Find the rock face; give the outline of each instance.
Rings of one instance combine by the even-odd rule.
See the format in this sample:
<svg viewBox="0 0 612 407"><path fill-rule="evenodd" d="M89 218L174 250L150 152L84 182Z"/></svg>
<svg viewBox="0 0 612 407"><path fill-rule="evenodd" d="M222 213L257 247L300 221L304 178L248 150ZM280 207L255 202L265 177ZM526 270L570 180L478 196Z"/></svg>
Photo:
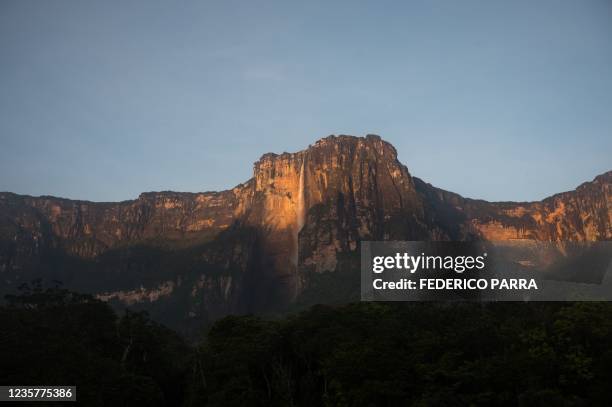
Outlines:
<svg viewBox="0 0 612 407"><path fill-rule="evenodd" d="M228 313L276 310L295 301L308 287L313 276L338 270L341 258L357 254L360 240L468 240L473 239L612 240L611 172L603 174L573 191L555 195L540 202L520 203L492 203L464 198L456 194L438 189L410 175L406 167L399 162L395 148L376 135L364 137L330 136L297 153L267 154L255 163L252 179L228 191L196 193L154 192L141 194L137 200L114 203L97 203L49 197L32 197L0 192L0 284L5 292L34 277L59 279L67 286L95 293L101 298L117 303L150 309L165 322L175 326L190 323L195 326Z"/></svg>
<svg viewBox="0 0 612 407"><path fill-rule="evenodd" d="M480 200L466 199L456 194L441 190L414 177L417 187L428 207L428 211L434 224L439 223L454 229L459 226L453 238L462 238L466 230L488 240L530 239L545 241L593 241L612 240L612 170L596 177L593 181L583 183L576 190L555 195L538 202L503 202L491 203Z"/></svg>

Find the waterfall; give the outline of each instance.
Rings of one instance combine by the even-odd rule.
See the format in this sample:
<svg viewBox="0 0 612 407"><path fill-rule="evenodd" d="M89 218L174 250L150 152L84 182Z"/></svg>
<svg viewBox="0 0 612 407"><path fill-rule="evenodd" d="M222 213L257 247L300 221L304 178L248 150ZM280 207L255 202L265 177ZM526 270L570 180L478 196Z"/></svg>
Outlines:
<svg viewBox="0 0 612 407"><path fill-rule="evenodd" d="M305 163L306 159L304 155L301 166L298 184L298 190L296 206L296 225L293 240L294 240L293 263L295 265L297 274L299 258L299 234L304 225L306 213L305 196ZM298 287L296 284L296 296L297 294Z"/></svg>
<svg viewBox="0 0 612 407"><path fill-rule="evenodd" d="M297 215L297 222L296 220L297 228L298 235L304 225L305 221L306 212L304 194L305 194L304 190L304 186L305 180L304 181L305 161L305 156L304 158L301 167L300 171L298 193L298 198L296 211Z"/></svg>

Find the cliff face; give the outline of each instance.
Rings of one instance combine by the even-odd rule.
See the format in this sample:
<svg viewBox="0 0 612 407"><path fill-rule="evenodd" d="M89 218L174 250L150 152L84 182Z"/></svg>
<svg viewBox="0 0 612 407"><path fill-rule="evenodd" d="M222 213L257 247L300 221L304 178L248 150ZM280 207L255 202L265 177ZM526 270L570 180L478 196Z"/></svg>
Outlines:
<svg viewBox="0 0 612 407"><path fill-rule="evenodd" d="M466 231L479 237L490 240L529 239L545 241L589 241L612 240L612 171L597 176L592 182L586 182L573 191L557 194L538 202L502 202L492 203L480 200L467 199L453 193L438 189L415 177L417 188L427 206L433 224L441 224L456 232L453 238L464 239Z"/></svg>
<svg viewBox="0 0 612 407"><path fill-rule="evenodd" d="M483 238L491 240L524 239L551 240L612 240L611 171L571 191L532 203L492 203L464 198L456 194L438 189L410 175L406 167L398 161L395 149L377 136L364 137L330 136L297 153L267 154L254 164L253 179L228 191L197 193L158 192L141 194L137 200L114 203L96 203L48 197L30 197L0 192L0 274L5 292L35 276L60 279L68 286L90 291L109 301L155 309L169 320L180 317L195 324L229 313L276 309L295 300L308 286L312 276L339 269L338 261L346 255L357 254L359 240L464 240Z"/></svg>
<svg viewBox="0 0 612 407"><path fill-rule="evenodd" d="M398 162L396 150L377 136L371 135L365 138L357 138L348 136L330 137L320 140L306 150L293 154L265 155L255 165L254 197L248 222L264 231L265 252L274 260L274 268L281 271L282 278L286 280L288 299L294 299L304 287L303 267L317 271L331 271L335 269L337 253L357 250L357 241L365 238L376 239L427 238L426 225L422 224L423 209L412 180L406 168Z"/></svg>

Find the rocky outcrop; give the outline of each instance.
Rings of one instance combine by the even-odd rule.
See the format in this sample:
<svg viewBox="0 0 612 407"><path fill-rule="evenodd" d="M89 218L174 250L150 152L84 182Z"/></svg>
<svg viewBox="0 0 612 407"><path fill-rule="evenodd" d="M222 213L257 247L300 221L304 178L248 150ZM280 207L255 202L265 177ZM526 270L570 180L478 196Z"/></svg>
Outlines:
<svg viewBox="0 0 612 407"><path fill-rule="evenodd" d="M456 194L441 190L415 178L417 188L427 204L431 223L443 225L454 232L451 236L456 239L463 239L470 234L489 240L529 239L544 241L591 241L612 240L612 171L597 176L592 182L586 182L573 191L561 193L537 202L500 202L492 203L480 200L466 199Z"/></svg>
<svg viewBox="0 0 612 407"><path fill-rule="evenodd" d="M539 202L521 203L493 203L469 199L434 187L410 175L406 167L399 162L395 148L376 135L363 137L329 136L297 153L266 154L254 164L253 178L228 191L196 193L162 192L143 193L135 200L116 203L97 203L49 197L32 197L0 192L0 278L5 291L32 277L41 276L62 280L66 285L95 293L106 300L152 308L159 307L163 312L198 322L233 312L248 312L271 309L293 302L308 285L312 276L337 269L339 259L348 254L356 254L360 240L470 240L475 239L612 240L611 184L612 172L604 174L570 192L559 194Z"/></svg>
<svg viewBox="0 0 612 407"><path fill-rule="evenodd" d="M364 138L345 136L333 136L320 140L306 150L292 154L265 154L255 165L254 199L248 222L265 232L264 244L266 253L274 259L274 269L283 270L281 275L287 282L288 299L293 299L302 289L305 283L303 273L304 267L318 272L334 270L337 252L356 251L359 239L372 239L427 238L427 227L421 222L423 209L408 170L397 159L396 150L378 136L370 135Z"/></svg>

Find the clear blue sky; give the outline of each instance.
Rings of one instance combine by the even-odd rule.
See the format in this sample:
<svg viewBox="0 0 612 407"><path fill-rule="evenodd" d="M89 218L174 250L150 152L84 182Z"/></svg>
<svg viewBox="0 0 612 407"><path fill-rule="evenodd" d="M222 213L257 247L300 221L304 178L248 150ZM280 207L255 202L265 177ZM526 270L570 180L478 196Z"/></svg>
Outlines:
<svg viewBox="0 0 612 407"><path fill-rule="evenodd" d="M258 1L178 2L130 1L54 1L2 0L0 4L0 190L36 195L45 194L93 200L134 199L141 191L160 190L199 191L229 188L251 177L253 162L266 152L297 151L327 134L377 134L394 144L411 173L437 186L469 196L493 200L535 200L576 186L612 168L612 2L607 0L503 1Z"/></svg>

